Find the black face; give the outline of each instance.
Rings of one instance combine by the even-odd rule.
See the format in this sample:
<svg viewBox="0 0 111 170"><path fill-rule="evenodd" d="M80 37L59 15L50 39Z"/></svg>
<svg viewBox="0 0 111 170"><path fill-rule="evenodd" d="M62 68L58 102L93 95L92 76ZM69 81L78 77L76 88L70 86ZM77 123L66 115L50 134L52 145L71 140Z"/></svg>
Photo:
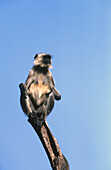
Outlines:
<svg viewBox="0 0 111 170"><path fill-rule="evenodd" d="M51 56L49 55L45 55L44 57L43 55L43 60L44 64L51 64Z"/></svg>

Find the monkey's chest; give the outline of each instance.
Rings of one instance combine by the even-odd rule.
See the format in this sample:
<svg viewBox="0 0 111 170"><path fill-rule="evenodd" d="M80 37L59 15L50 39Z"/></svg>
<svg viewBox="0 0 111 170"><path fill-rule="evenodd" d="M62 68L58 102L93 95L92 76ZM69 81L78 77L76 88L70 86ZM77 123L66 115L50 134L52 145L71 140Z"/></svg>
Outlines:
<svg viewBox="0 0 111 170"><path fill-rule="evenodd" d="M50 92L50 90L49 85L45 84L44 83L44 82L40 80L35 83L32 83L30 87L30 92L35 93L33 94L37 94L35 95L39 98L43 95Z"/></svg>

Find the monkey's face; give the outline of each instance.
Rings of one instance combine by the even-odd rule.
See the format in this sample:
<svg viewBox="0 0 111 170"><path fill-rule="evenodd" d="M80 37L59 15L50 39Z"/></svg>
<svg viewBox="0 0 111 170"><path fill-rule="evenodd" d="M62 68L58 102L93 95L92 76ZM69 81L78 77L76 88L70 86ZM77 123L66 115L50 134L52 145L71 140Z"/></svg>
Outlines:
<svg viewBox="0 0 111 170"><path fill-rule="evenodd" d="M51 55L43 53L38 53L40 54L36 54L34 58L34 65L37 66L38 65L42 67L46 67L50 69L52 68L52 66Z"/></svg>

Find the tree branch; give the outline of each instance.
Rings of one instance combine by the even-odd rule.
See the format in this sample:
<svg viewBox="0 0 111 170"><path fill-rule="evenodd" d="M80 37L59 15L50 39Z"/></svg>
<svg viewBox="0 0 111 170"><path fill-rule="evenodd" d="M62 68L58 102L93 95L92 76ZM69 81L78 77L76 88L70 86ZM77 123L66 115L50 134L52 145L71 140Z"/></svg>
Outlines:
<svg viewBox="0 0 111 170"><path fill-rule="evenodd" d="M30 117L29 117L28 121L32 126L39 137L39 138L41 141L46 152L50 162L51 166L53 170L69 170L69 166L68 162L64 156L61 151L58 143L56 139L52 134L50 130L46 121L45 121L41 127L37 125L37 124L34 118Z"/></svg>

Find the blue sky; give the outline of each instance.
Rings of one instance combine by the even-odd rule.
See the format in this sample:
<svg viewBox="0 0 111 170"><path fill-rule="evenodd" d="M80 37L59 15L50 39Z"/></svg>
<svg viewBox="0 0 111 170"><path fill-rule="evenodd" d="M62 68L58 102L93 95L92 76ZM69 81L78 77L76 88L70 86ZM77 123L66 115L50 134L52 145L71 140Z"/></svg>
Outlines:
<svg viewBox="0 0 111 170"><path fill-rule="evenodd" d="M39 1L35 0L14 0L0 0L0 73L1 81L0 85L1 89L0 101L1 105L0 132L0 170L47 170L51 169L47 156L39 140L31 126L27 121L27 118L22 111L19 100L20 94L18 85L22 82L24 83L29 72L32 66L34 54L42 52L48 53L53 56L53 67L52 72L56 83L56 87L60 92L63 100L55 102L55 106L52 112L47 119L50 128L53 134L56 138L64 155L65 155L69 162L71 170L111 170L111 47L111 0L60 0L53 1L49 0L43 0Z"/></svg>

